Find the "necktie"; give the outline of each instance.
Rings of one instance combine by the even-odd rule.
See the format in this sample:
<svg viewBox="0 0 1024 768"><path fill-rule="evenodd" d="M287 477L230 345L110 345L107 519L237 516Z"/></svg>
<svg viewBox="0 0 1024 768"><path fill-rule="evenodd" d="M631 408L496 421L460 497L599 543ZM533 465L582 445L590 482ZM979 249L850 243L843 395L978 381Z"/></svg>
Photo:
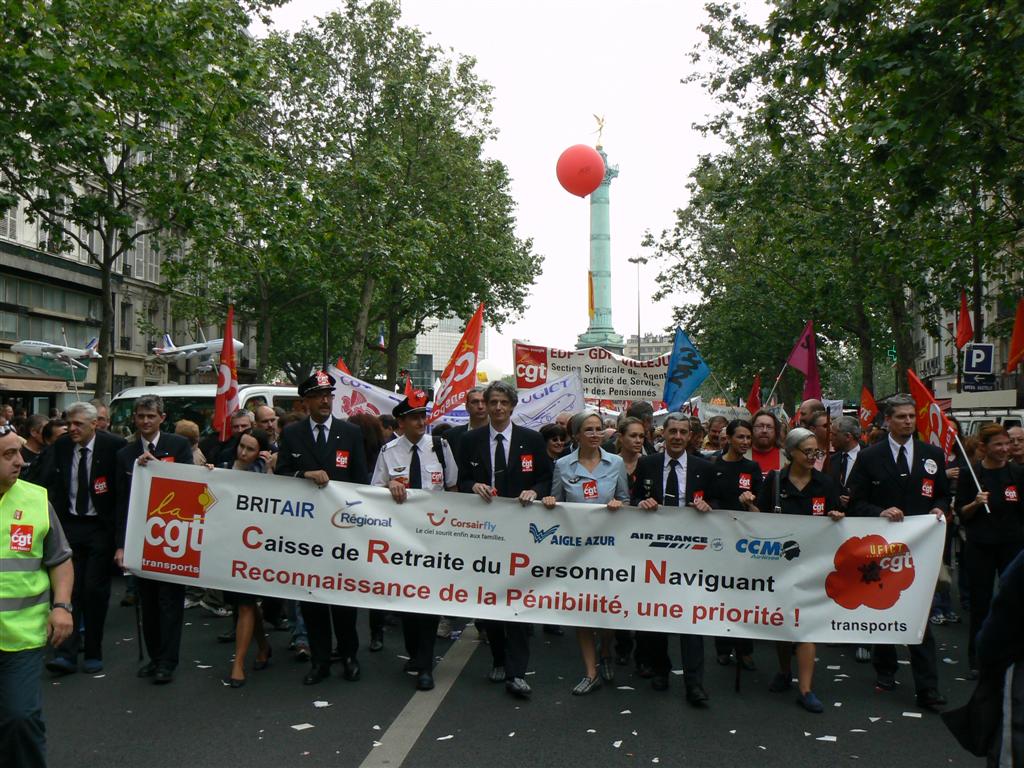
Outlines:
<svg viewBox="0 0 1024 768"><path fill-rule="evenodd" d="M846 482L848 470L849 458L849 454L844 451L841 458L840 471L840 485L844 487L846 486Z"/></svg>
<svg viewBox="0 0 1024 768"><path fill-rule="evenodd" d="M316 427L317 434L316 445L318 452L323 456L326 450L326 430L324 424L317 424Z"/></svg>
<svg viewBox="0 0 1024 768"><path fill-rule="evenodd" d="M905 446L900 446L896 466L898 474L902 477L908 477L910 473L907 457L907 454Z"/></svg>
<svg viewBox="0 0 1024 768"><path fill-rule="evenodd" d="M78 469L76 501L76 514L80 516L85 516L88 514L89 506L88 448L82 447L80 450L80 457Z"/></svg>
<svg viewBox="0 0 1024 768"><path fill-rule="evenodd" d="M494 460L494 486L498 492L498 496L507 496L508 480L507 463L506 454L503 446L504 438L503 434L498 434L495 438L496 442Z"/></svg>
<svg viewBox="0 0 1024 768"><path fill-rule="evenodd" d="M154 443L153 442L149 442L147 446L147 450L150 454L155 455L156 447Z"/></svg>
<svg viewBox="0 0 1024 768"><path fill-rule="evenodd" d="M413 445L411 451L411 457L409 467L409 487L417 489L422 488L422 478L420 458L417 445Z"/></svg>
<svg viewBox="0 0 1024 768"><path fill-rule="evenodd" d="M679 491L679 486L677 470L679 466L679 461L675 459L671 459L669 463L669 473L665 483L664 498L664 504L667 506L680 506Z"/></svg>

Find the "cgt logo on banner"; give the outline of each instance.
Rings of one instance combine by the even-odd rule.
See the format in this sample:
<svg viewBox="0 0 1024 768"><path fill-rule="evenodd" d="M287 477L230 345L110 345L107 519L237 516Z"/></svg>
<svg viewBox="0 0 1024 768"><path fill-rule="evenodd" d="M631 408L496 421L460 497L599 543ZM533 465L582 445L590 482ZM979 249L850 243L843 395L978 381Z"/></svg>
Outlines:
<svg viewBox="0 0 1024 768"><path fill-rule="evenodd" d="M203 534L206 514L217 502L207 484L166 478L153 478L149 492L142 559L142 571L198 578L200 574Z"/></svg>
<svg viewBox="0 0 1024 768"><path fill-rule="evenodd" d="M913 584L915 576L914 562L909 548L906 544L898 542L890 543L880 535L871 535L864 537L852 537L842 544L835 554L834 563L835 570L826 578L826 594L839 605L851 611L863 606L880 610L892 608L900 598L901 593Z"/></svg>

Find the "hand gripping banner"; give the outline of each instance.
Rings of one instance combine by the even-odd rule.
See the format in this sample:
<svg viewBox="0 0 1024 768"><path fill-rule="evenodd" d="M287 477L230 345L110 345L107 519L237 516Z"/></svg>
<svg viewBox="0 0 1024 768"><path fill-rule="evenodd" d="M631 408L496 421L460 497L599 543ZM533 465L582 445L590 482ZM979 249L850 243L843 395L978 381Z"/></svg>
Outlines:
<svg viewBox="0 0 1024 768"><path fill-rule="evenodd" d="M337 482L320 490L306 480L156 462L134 471L125 554L125 565L138 576L249 593L393 610L541 623L786 640L850 643L920 643L940 564L946 524L928 515L894 523L877 518L831 519L773 514L662 508L650 513L629 506L613 513L597 505L561 504L554 510L497 498L488 503L474 495L411 490L406 504L395 504L386 489Z"/></svg>

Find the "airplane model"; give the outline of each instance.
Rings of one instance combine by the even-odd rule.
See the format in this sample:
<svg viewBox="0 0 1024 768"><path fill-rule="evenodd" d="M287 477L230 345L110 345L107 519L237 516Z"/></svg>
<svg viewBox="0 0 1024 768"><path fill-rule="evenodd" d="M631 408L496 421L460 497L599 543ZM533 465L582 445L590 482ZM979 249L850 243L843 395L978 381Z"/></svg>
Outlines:
<svg viewBox="0 0 1024 768"><path fill-rule="evenodd" d="M175 346L169 334L165 333L163 337L163 346L153 347L153 353L158 357L172 359L179 358L190 359L196 357L208 357L219 356L223 346L223 339L216 339L180 346ZM234 340L233 344L236 355L243 349L244 345L241 341Z"/></svg>
<svg viewBox="0 0 1024 768"><path fill-rule="evenodd" d="M19 354L32 355L59 360L71 366L87 369L89 364L80 362L80 358L97 359L103 357L97 350L98 339L94 337L83 349L46 342L31 340L23 340L11 346L11 351Z"/></svg>

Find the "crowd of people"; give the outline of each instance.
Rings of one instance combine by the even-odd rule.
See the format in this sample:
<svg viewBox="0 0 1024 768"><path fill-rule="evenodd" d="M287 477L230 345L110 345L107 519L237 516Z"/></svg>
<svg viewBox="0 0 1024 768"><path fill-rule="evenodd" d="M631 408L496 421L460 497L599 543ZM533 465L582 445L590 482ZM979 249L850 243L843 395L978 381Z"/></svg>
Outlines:
<svg viewBox="0 0 1024 768"><path fill-rule="evenodd" d="M474 494L487 504L496 496L552 507L563 502L598 504L613 510L689 506L706 513L723 510L819 516L835 522L849 516L879 516L895 523L912 514L946 517L949 536L929 623L957 622L949 590L955 567L961 606L969 612L971 676L984 664L975 641L992 603L995 582L1024 546L1024 430L990 423L965 442L948 463L941 450L916 439L915 401L899 394L883 403L883 417L867 436L854 416L831 417L817 399L803 402L791 427L767 409L736 420L668 413L657 427L650 403L635 403L613 423L593 411L563 414L537 432L512 423L518 391L503 381L470 390L465 402L469 423L427 431L427 393L416 391L383 417L361 414L342 421L333 415L334 379L319 371L298 386L302 410L287 412L264 405L231 414L231 439L202 434L193 421L168 425L160 397L143 395L133 405L134 434L128 441L109 432L105 405L79 401L54 418L0 412L0 524L14 525L30 501L38 535L26 548L0 541L5 565L25 557L27 578L16 585L5 575L0 607L4 633L0 646L0 741L26 765L40 764L42 729L37 696L8 696L10 680L25 680L48 638L54 649L44 666L56 675L103 670L103 633L114 571L123 561L131 477L136 467L156 460L203 465L211 471L275 473L304 479L321 487L334 480L387 487L396 505L406 501L410 489ZM329 678L336 662L349 682L361 679L355 607L229 593L134 576L122 604L138 603L147 658L137 675L163 685L175 680L185 609L196 606L233 619L233 627L217 638L236 647L223 685L234 690L246 684L249 646L257 645L251 671L268 668L273 654L270 630L290 631L289 650L310 664L302 682L313 686ZM616 667L632 663L657 691L669 689L670 634L577 628L582 674L570 692L583 697L614 679ZM531 697L528 675L532 627L520 621L476 620L475 625L492 656L489 679L519 698ZM386 622L401 621L409 673L420 691L433 689L434 645L450 626L446 617L409 613L393 616L374 610L370 614L370 653L383 649ZM792 689L794 657L798 705L819 714L824 706L813 690L815 650L812 643L773 643L778 666L769 689L780 693ZM943 707L931 628L910 653L917 702L925 708ZM710 702L704 685L705 637L683 633L679 637L685 700L698 708ZM876 690L893 691L898 667L895 646L856 647L856 660L874 663ZM714 638L715 661L751 670L758 668L752 640ZM10 648L9 626L24 629ZM545 626L542 631L562 635L562 627Z"/></svg>

